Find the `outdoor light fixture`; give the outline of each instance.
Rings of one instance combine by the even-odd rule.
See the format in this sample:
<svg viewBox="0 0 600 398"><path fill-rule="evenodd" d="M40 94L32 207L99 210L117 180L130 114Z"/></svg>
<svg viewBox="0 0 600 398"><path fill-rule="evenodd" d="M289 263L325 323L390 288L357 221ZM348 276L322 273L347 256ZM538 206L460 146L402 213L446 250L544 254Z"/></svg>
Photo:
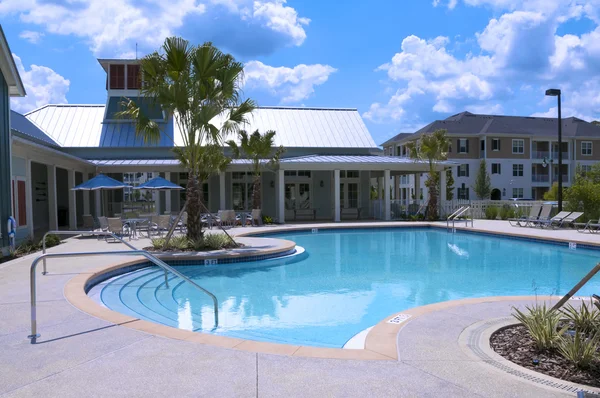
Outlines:
<svg viewBox="0 0 600 398"><path fill-rule="evenodd" d="M320 187L323 188L324 186L324 182L322 179L320 182Z"/></svg>
<svg viewBox="0 0 600 398"><path fill-rule="evenodd" d="M549 89L544 93L548 96L556 96L558 103L558 174L557 172L558 180L558 212L562 211L562 138L561 105L561 89Z"/></svg>
<svg viewBox="0 0 600 398"><path fill-rule="evenodd" d="M275 185L273 180L271 180L270 185L271 188L274 188Z"/></svg>

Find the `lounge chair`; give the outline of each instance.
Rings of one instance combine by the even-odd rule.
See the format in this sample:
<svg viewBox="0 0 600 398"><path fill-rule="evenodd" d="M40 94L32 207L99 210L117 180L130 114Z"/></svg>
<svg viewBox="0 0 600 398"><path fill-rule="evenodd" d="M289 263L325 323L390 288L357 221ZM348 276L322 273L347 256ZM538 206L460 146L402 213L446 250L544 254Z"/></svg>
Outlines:
<svg viewBox="0 0 600 398"><path fill-rule="evenodd" d="M158 215L152 217L152 221L149 228L149 232L152 231L156 231L162 238L163 232L169 231L171 224L171 215Z"/></svg>
<svg viewBox="0 0 600 398"><path fill-rule="evenodd" d="M554 220L554 218L550 222L542 223L541 226L543 227L558 228L565 227L570 224L571 224L577 219L584 214L581 212L571 212L573 213L565 212L561 212L555 218L561 218L558 216L562 213L569 213L560 220Z"/></svg>
<svg viewBox="0 0 600 398"><path fill-rule="evenodd" d="M250 216L251 220L251 225L254 226L262 226L262 213L261 209L253 209Z"/></svg>
<svg viewBox="0 0 600 398"><path fill-rule="evenodd" d="M600 296L599 296L593 293L592 298L596 306L600 311Z"/></svg>
<svg viewBox="0 0 600 398"><path fill-rule="evenodd" d="M578 232L585 233L586 231L592 233L594 233L600 231L600 219L598 220L590 220L586 223L573 223L574 227L576 228Z"/></svg>
<svg viewBox="0 0 600 398"><path fill-rule="evenodd" d="M536 227L542 225L540 224L550 220L550 215L552 211L552 205L550 204L544 204L542 207L541 211L537 219L529 221L528 226Z"/></svg>
<svg viewBox="0 0 600 398"><path fill-rule="evenodd" d="M108 231L118 236L122 236L129 235L129 226L124 224L120 218L107 218L108 226Z"/></svg>
<svg viewBox="0 0 600 398"><path fill-rule="evenodd" d="M528 225L529 223L538 219L541 209L541 205L537 204L533 204L531 208L529 216L525 216L518 218L509 218L508 220L510 225L513 226L523 227Z"/></svg>
<svg viewBox="0 0 600 398"><path fill-rule="evenodd" d="M94 231L95 229L95 223L93 218L94 217L88 214L84 214L83 216L82 214L83 225L83 229L85 230Z"/></svg>
<svg viewBox="0 0 600 398"><path fill-rule="evenodd" d="M543 228L546 227L552 227L556 225L560 225L565 218L569 216L571 212L566 211L562 211L560 212L554 216L548 219L541 219L535 222L536 226Z"/></svg>
<svg viewBox="0 0 600 398"><path fill-rule="evenodd" d="M109 227L107 219L107 217L101 216L97 218L98 220L98 225L100 226L100 230L101 232L105 232L109 231ZM98 240L101 239L102 235L98 235ZM107 236L104 236L105 240L107 240Z"/></svg>

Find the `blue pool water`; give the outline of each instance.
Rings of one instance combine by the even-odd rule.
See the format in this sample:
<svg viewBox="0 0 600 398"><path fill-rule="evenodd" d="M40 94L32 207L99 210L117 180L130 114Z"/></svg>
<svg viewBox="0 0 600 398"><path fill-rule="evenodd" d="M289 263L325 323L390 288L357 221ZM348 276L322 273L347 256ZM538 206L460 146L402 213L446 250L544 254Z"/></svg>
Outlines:
<svg viewBox="0 0 600 398"><path fill-rule="evenodd" d="M390 314L418 306L444 301L473 297L515 295L563 295L599 261L600 251L580 249L574 250L562 246L474 234L460 233L452 234L442 230L421 228L417 229L385 229L322 231L318 233L291 232L274 236L291 240L306 249L306 255L285 259L211 266L179 266L179 270L216 295L219 301L219 327L214 329L214 313L211 299L174 277L166 289L162 271L152 266L113 278L100 286L100 298L107 307L130 315L176 327L254 340L327 347L341 347L355 334L374 325ZM596 276L578 294L589 295L600 292L600 277Z"/></svg>

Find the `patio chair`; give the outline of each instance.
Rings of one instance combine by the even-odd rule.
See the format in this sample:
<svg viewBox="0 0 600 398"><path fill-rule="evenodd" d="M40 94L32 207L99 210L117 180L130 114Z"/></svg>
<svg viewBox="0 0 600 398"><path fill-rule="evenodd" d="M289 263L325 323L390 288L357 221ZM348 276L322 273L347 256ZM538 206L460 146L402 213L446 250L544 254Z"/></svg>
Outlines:
<svg viewBox="0 0 600 398"><path fill-rule="evenodd" d="M83 216L82 214L83 225L83 229L85 230L94 231L96 227L93 216L92 216L88 214L84 214Z"/></svg>
<svg viewBox="0 0 600 398"><path fill-rule="evenodd" d="M187 229L187 224L188 214L187 212L183 212L180 219L178 223L178 227L181 233L185 232L184 231L184 229Z"/></svg>
<svg viewBox="0 0 600 398"><path fill-rule="evenodd" d="M544 204L541 209L540 213L537 219L535 220L530 220L527 226L536 227L540 225L540 223L550 220L550 215L552 211L552 205L550 204Z"/></svg>
<svg viewBox="0 0 600 398"><path fill-rule="evenodd" d="M557 227L558 228L566 227L570 225L573 225L576 220L583 215L583 212L572 212L569 216L565 217Z"/></svg>
<svg viewBox="0 0 600 398"><path fill-rule="evenodd" d="M510 225L513 226L523 227L528 226L529 223L537 220L540 214L541 205L537 204L531 205L529 216L523 216L519 218L509 218L508 220Z"/></svg>
<svg viewBox="0 0 600 398"><path fill-rule="evenodd" d="M212 229L213 226L222 226L221 224L221 220L220 216L216 216L210 213L206 213L206 214L201 215L201 221L204 226L205 224L207 228Z"/></svg>
<svg viewBox="0 0 600 398"><path fill-rule="evenodd" d="M169 231L171 224L171 216L169 215L161 215L157 216L152 217L152 221L149 228L149 231L153 230L155 231L162 237L163 232Z"/></svg>
<svg viewBox="0 0 600 398"><path fill-rule="evenodd" d="M107 219L107 217L101 216L96 219L98 219L98 223L101 232L105 232L109 231L109 227ZM102 237L100 234L98 237L98 239L99 241ZM104 236L105 240L107 240L107 236Z"/></svg>
<svg viewBox="0 0 600 398"><path fill-rule="evenodd" d="M129 226L125 225L120 218L107 218L108 226L108 231L118 236L122 237L126 235L130 235L129 232Z"/></svg>
<svg viewBox="0 0 600 398"><path fill-rule="evenodd" d="M553 217L548 219L541 219L535 222L536 226L538 226L542 228L547 227L553 227L557 225L559 226L562 225L563 220L568 217L571 213L572 212L565 211L561 211Z"/></svg>
<svg viewBox="0 0 600 398"><path fill-rule="evenodd" d="M594 233L600 231L600 219L596 220L590 220L586 223L573 223L573 225L577 230L578 232L583 233L587 232Z"/></svg>

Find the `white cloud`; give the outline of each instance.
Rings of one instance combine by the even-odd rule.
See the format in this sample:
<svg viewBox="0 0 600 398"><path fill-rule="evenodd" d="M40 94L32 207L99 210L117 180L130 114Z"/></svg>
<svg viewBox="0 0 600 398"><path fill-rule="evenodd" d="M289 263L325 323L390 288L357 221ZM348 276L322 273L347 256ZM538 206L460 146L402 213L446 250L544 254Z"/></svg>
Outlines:
<svg viewBox="0 0 600 398"><path fill-rule="evenodd" d="M50 68L32 64L28 70L26 70L21 60L17 55L13 54L18 70L26 90L27 96L23 98L11 98L11 108L19 112L24 113L32 110L38 107L51 103L56 104L67 103L66 95L69 89L70 81L66 79Z"/></svg>
<svg viewBox="0 0 600 398"><path fill-rule="evenodd" d="M168 1L138 0L107 1L103 0L79 0L60 3L51 3L41 0L3 0L0 4L0 16L17 15L24 22L42 27L48 33L63 35L71 35L82 38L88 42L91 50L98 56L111 56L131 51L137 42L142 50L153 51L163 42L165 37L181 33L185 29L189 30L191 37L199 37L193 34L204 26L207 30L201 31L200 40L226 41L232 37L242 40L249 35L248 28L259 31L258 36L252 39L269 42L275 41L277 45L301 45L306 37L305 27L311 20L299 16L295 9L286 5L285 0L254 1L250 0L173 0ZM278 37L270 41L265 38L269 35Z"/></svg>
<svg viewBox="0 0 600 398"><path fill-rule="evenodd" d="M40 32L25 30L26 31L22 31L19 35L19 37L33 44L35 44L39 43L44 34Z"/></svg>
<svg viewBox="0 0 600 398"><path fill-rule="evenodd" d="M283 103L297 103L307 98L314 93L315 86L324 84L328 79L331 74L338 70L328 65L315 64L311 65L300 64L292 68L286 67L275 67L267 65L259 61L251 61L246 64L244 69L245 77L245 83L251 87L267 89L272 95L279 97Z"/></svg>

